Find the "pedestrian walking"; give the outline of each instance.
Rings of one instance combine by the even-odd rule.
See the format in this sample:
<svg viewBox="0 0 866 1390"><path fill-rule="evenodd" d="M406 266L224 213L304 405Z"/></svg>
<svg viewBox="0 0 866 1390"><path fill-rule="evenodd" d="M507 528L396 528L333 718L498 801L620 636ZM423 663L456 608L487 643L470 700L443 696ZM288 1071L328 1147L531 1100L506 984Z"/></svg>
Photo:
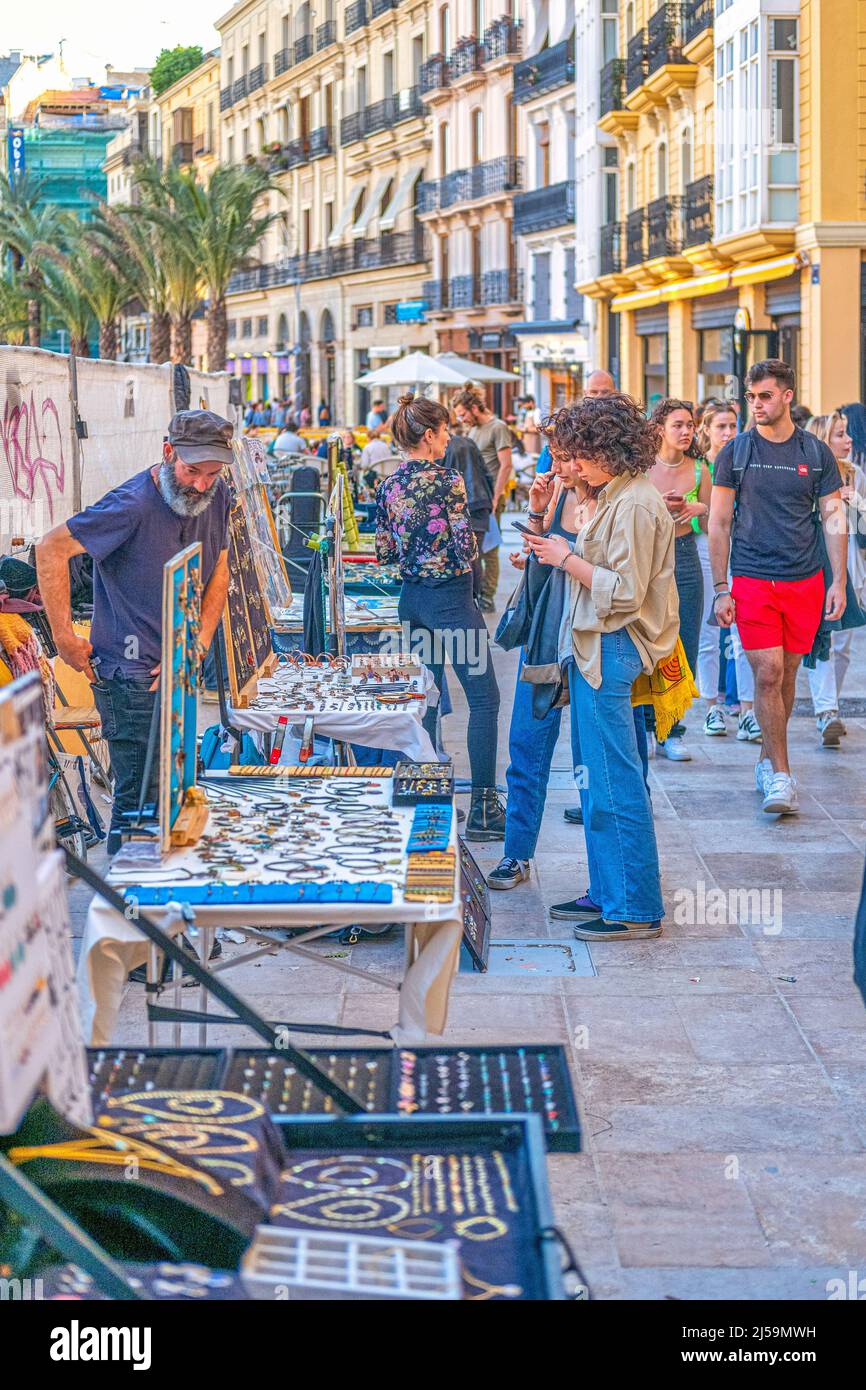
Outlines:
<svg viewBox="0 0 866 1390"><path fill-rule="evenodd" d="M709 536L717 619L725 628L735 621L755 677L755 708L762 732L762 746L754 777L765 812L786 814L798 811L797 785L788 763L787 726L793 706L797 669L803 656L810 652L823 614L830 620L839 620L845 608L847 547L846 520L838 465L828 445L793 424L790 411L796 379L791 367L777 358L754 363L745 376L746 396L755 424L724 446L715 462ZM822 535L832 575L825 594ZM727 582L729 561L734 582Z"/></svg>
<svg viewBox="0 0 866 1390"><path fill-rule="evenodd" d="M616 386L612 375L604 369L595 369L588 376L584 390L584 397L592 399L605 398L616 394Z"/></svg>
<svg viewBox="0 0 866 1390"><path fill-rule="evenodd" d="M646 476L656 460L656 430L631 398L620 396L586 400L557 412L547 426L553 454L580 461L582 482L598 491L595 511L573 545L560 536L526 537L535 558L568 574L569 592L563 616L559 648L568 683L576 767L582 770L580 793L589 866L589 889L582 897L554 906L556 917L575 922L575 935L586 940L620 940L659 936L663 913L657 848L649 798L641 763L631 701L632 687L640 672L650 673L675 650L678 628L678 603L674 581L674 524L662 497Z"/></svg>
<svg viewBox="0 0 866 1390"><path fill-rule="evenodd" d="M471 802L463 836L470 841L489 841L503 838L506 812L496 793L497 724L500 696L489 648L487 629L472 596L472 568L476 548L462 475L443 462L449 443L449 412L441 404L408 394L400 397L392 425L393 437L405 460L393 474L379 484L376 494L376 551L380 563L398 563L403 583L398 608L399 619L408 626L411 650L420 652L441 694L446 655L466 695L469 711L467 738L472 787ZM436 737L437 707L430 703L423 722L433 741Z"/></svg>
<svg viewBox="0 0 866 1390"><path fill-rule="evenodd" d="M811 417L806 427L807 431L826 443L837 462L842 480L841 497L846 509L848 537L848 572L855 595L861 607L866 599L866 552L859 542L866 528L866 475L861 467L851 461L852 441L847 429L845 417L838 411L831 414ZM847 730L839 711L841 688L850 663L854 628L848 628L831 634L831 655L828 661L819 661L806 672L822 747L838 747Z"/></svg>
<svg viewBox="0 0 866 1390"><path fill-rule="evenodd" d="M228 489L219 472L232 460L232 423L209 411L194 410L177 413L170 422L161 462L137 474L44 536L35 549L39 586L58 652L67 664L88 677L109 749L115 789L107 851L111 856L120 849L125 816L138 808L161 662L163 566L180 551L197 540L202 546L201 575L203 590L199 647L204 658L222 615L228 587L227 536L230 503ZM69 559L85 553L92 557L94 572L94 611L89 641L73 632L70 603ZM157 801L159 758L155 758L145 801Z"/></svg>
<svg viewBox="0 0 866 1390"><path fill-rule="evenodd" d="M451 404L457 418L481 452L493 493L492 502L494 515L498 524L504 511L506 490L513 471L512 447L513 441L511 432L507 424L488 409L485 398L476 387L466 387L453 397ZM481 558L483 571L482 592L479 605L483 611L492 612L500 573L499 545L484 551Z"/></svg>
<svg viewBox="0 0 866 1390"><path fill-rule="evenodd" d="M534 396L529 395L524 398L523 407L522 430L523 428L522 443L527 455L538 456L541 450L541 430L542 418L541 413L536 404Z"/></svg>
<svg viewBox="0 0 866 1390"><path fill-rule="evenodd" d="M726 736L728 731L724 708L725 700L724 682L720 682L720 628L706 621L712 612L713 585L707 530L701 529L696 538L704 583L704 620L700 627L696 680L701 696L711 701L704 724L704 733L708 736ZM734 663L739 707L737 737L739 741L760 742L761 730L753 711L754 677L734 624L722 638L728 645L728 659ZM737 417L730 403L713 399L703 404L697 440L698 453L703 459L712 477L716 459L721 450L737 433Z"/></svg>
<svg viewBox="0 0 866 1390"><path fill-rule="evenodd" d="M656 432L656 457L647 477L660 493L675 526L675 580L679 601L680 636L689 666L693 673L697 667L700 631L704 621L704 590L700 559L693 522L702 533L708 524L712 480L708 466L694 454L695 427L691 404L674 398L660 400L652 413L651 422ZM677 722L664 741L657 739L656 754L673 761L686 761L692 758L683 741L685 726ZM650 709L646 718L654 719Z"/></svg>

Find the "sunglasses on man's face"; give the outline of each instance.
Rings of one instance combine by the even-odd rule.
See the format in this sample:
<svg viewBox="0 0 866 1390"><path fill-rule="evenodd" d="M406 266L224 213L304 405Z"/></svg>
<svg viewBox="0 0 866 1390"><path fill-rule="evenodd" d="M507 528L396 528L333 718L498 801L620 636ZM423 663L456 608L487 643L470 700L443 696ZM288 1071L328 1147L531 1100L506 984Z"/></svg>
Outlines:
<svg viewBox="0 0 866 1390"><path fill-rule="evenodd" d="M748 391L745 394L745 399L747 403L752 404L758 401L762 401L766 402L772 400L776 393L770 389L756 393Z"/></svg>

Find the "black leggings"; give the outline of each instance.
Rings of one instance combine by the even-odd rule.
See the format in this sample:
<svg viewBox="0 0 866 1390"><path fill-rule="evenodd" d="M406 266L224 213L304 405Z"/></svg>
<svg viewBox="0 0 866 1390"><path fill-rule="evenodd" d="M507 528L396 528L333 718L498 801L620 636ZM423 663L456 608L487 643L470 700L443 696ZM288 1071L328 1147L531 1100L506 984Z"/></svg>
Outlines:
<svg viewBox="0 0 866 1390"><path fill-rule="evenodd" d="M400 621L409 624L411 648L431 669L437 688L441 690L446 655L450 661L466 696L469 707L468 748L473 789L495 786L498 729L497 725L500 697L490 652L487 628L473 598L473 576L468 573L437 584L409 578L404 579L398 609ZM424 717L424 726L435 743L437 708L431 707Z"/></svg>

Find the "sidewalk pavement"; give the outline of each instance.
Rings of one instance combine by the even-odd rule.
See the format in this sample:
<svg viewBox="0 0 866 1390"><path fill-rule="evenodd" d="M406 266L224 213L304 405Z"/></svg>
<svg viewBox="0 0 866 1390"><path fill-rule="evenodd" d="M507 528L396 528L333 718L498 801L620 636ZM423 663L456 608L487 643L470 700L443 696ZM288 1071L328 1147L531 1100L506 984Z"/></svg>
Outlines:
<svg viewBox="0 0 866 1390"><path fill-rule="evenodd" d="M791 727L792 764L800 782L801 814L786 819L763 816L753 782L756 747L736 741L734 720L727 738L705 738L698 708L686 718L692 763L650 762L650 777L667 912L663 935L655 941L595 943L589 948L595 975L459 975L453 984L447 1044L560 1042L568 1048L585 1140L581 1155L550 1154L548 1164L557 1222L569 1238L595 1298L825 1299L828 1280L866 1272L866 1009L851 981L851 938L864 863L866 717L847 717L848 732L839 750L820 749L813 717L796 714ZM493 940L573 940L570 924L547 919L550 903L583 891L587 884L583 831L562 821L565 807L576 804L565 716L531 883L493 897ZM268 1017L386 1029L395 1019L395 996L377 986L281 954L230 972L228 981ZM352 964L400 978L403 941L394 938L348 948L326 942L319 951L345 951ZM494 650L501 691L499 782L503 785L517 656ZM467 775L465 701L452 676L453 713L444 723L458 775ZM145 1043L143 988L131 986L122 1007L117 1043ZM866 713L866 636L856 647L846 694ZM219 1025L209 1030L209 1045L253 1043L247 1031ZM502 846L473 846L482 869L494 867ZM499 609L514 583L505 543ZM79 936L88 895L75 887L72 906Z"/></svg>

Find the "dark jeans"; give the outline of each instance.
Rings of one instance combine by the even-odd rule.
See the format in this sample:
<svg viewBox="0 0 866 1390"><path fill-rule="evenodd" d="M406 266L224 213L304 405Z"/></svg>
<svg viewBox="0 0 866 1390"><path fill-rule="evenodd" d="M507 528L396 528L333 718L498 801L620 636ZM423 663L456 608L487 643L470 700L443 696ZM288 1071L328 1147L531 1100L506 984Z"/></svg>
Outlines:
<svg viewBox="0 0 866 1390"><path fill-rule="evenodd" d="M446 654L454 668L469 704L468 747L473 789L496 786L497 723L500 696L489 648L487 628L473 598L471 572L436 585L420 580L404 579L398 609L400 620L409 624L411 649L430 667L437 687L441 692ZM437 708L428 708L423 723L435 744Z"/></svg>
<svg viewBox="0 0 866 1390"><path fill-rule="evenodd" d="M696 674L701 625L704 619L704 587L702 570L695 535L691 533L675 539L675 582L679 598L679 634L691 672ZM669 738L683 737L686 726L677 722L670 731ZM654 718L651 706L647 706L647 727L654 730Z"/></svg>
<svg viewBox="0 0 866 1390"><path fill-rule="evenodd" d="M109 679L102 679L92 686L95 704L101 719L103 735L108 743L114 784L114 796L108 845L109 854L116 853L120 846L120 829L124 812L134 810L138 807L156 693L149 690L153 677L135 678L117 675ZM157 749L153 761L149 788L145 801L157 802L159 793L159 758Z"/></svg>

